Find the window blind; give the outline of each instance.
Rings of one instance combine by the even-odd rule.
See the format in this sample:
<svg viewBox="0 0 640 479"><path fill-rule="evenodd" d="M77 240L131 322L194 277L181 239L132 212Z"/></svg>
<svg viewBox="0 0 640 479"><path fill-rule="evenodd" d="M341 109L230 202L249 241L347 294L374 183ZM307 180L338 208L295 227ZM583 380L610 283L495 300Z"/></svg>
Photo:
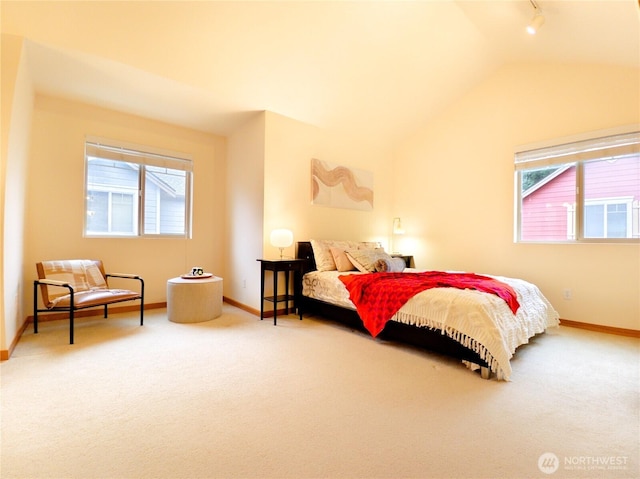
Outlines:
<svg viewBox="0 0 640 479"><path fill-rule="evenodd" d="M515 166L516 170L539 168L547 166L599 159L614 159L632 154L640 154L640 131L607 136L573 142L547 147L518 152L515 155Z"/></svg>
<svg viewBox="0 0 640 479"><path fill-rule="evenodd" d="M94 140L87 139L85 143L85 155L88 156L118 161L134 163L189 172L193 171L193 161L189 158L184 158L159 152L152 152L135 149L127 146L115 144L109 144Z"/></svg>

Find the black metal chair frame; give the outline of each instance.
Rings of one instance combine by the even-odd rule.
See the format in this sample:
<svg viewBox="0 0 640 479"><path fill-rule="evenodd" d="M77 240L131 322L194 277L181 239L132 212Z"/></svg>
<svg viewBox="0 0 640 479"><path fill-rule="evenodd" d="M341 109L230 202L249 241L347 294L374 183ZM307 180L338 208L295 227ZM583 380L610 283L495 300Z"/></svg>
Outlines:
<svg viewBox="0 0 640 479"><path fill-rule="evenodd" d="M69 312L70 326L70 344L74 344L74 312L79 310L100 307L104 307L104 318L108 318L108 305L128 301L140 299L140 325L143 326L144 316L144 281L141 277L136 275L112 274L105 273L106 278L112 277L116 278L133 279L140 281L140 294L139 298L130 298L108 302L102 305L98 304L82 307L75 307L75 292L70 283L61 281L44 279L34 280L34 313L33 322L34 334L38 334L38 312ZM54 286L68 288L70 295L70 302L69 306L55 306L51 308L38 308L38 290L40 285Z"/></svg>

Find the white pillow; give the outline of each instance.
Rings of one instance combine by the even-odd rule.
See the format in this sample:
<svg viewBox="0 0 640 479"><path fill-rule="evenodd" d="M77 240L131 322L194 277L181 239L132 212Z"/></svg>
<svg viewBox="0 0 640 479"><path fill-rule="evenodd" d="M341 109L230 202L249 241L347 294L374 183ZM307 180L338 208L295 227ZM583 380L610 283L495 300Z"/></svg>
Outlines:
<svg viewBox="0 0 640 479"><path fill-rule="evenodd" d="M313 240L312 238L311 243L318 272L319 271L330 271L338 269L330 249L332 247L340 248L345 250L351 247L351 243L346 241L328 240Z"/></svg>
<svg viewBox="0 0 640 479"><path fill-rule="evenodd" d="M383 248L377 248L373 249L367 248L369 249L355 249L347 250L346 254L357 269L362 272L375 272L375 263L380 259L391 261L391 256L386 253Z"/></svg>
<svg viewBox="0 0 640 479"><path fill-rule="evenodd" d="M326 271L335 270L336 266L332 256L328 248L322 240L315 240L310 240L312 247L317 270L320 271Z"/></svg>
<svg viewBox="0 0 640 479"><path fill-rule="evenodd" d="M381 246L379 242L368 242L364 241L366 242L359 242L355 243L357 249L371 249L380 248Z"/></svg>

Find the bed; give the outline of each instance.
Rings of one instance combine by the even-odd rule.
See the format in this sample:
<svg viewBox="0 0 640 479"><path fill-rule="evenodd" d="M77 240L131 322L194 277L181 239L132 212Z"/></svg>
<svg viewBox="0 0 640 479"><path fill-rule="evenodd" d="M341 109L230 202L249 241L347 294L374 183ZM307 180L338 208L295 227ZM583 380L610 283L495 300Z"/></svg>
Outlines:
<svg viewBox="0 0 640 479"><path fill-rule="evenodd" d="M376 337L384 340L398 342L460 359L470 370L479 370L482 377L488 379L493 375L499 380L509 380L512 372L510 361L517 347L528 342L530 338L560 323L558 313L535 285L521 279L484 275L513 292L517 309L508 303L505 298L485 291L447 287L433 287L417 293L393 314ZM422 273L422 271L408 268L397 274L381 273L369 273L370 270L345 270L339 267L327 268L323 257L316 258L314 251L325 256L318 243L313 241L297 242L296 257L307 260L303 273L297 279L299 306L304 314L314 315L340 322L354 329L365 331L371 326L365 324L354 303L346 286L350 279L365 280L355 275L369 276L373 280L384 274L395 277L410 276L403 273ZM324 246L334 244L355 246L353 242L324 242ZM358 248L376 248L370 244L360 243Z"/></svg>

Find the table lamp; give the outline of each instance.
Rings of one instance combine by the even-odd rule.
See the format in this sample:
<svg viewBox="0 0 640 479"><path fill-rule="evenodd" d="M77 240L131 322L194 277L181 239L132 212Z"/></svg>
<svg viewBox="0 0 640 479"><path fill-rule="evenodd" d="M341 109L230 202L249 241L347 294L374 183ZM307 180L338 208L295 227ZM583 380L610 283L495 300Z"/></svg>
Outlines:
<svg viewBox="0 0 640 479"><path fill-rule="evenodd" d="M270 241L271 245L280 249L280 259L283 259L283 249L292 245L293 241L293 234L291 230L285 229L276 229L271 232Z"/></svg>

